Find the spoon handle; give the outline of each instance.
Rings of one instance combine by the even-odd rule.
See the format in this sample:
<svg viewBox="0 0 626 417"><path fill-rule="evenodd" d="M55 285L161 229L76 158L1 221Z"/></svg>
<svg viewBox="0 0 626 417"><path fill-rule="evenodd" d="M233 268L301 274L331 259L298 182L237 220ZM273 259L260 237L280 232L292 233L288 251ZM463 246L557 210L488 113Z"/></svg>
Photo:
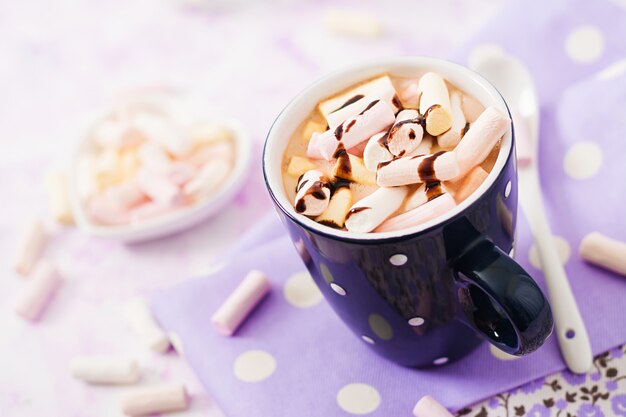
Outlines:
<svg viewBox="0 0 626 417"><path fill-rule="evenodd" d="M575 373L583 373L589 370L593 361L591 347L586 328L580 313L556 248L551 230L544 210L543 199L536 165L519 170L520 203L529 223L538 252L546 282L553 313L557 335L562 355L569 369Z"/></svg>

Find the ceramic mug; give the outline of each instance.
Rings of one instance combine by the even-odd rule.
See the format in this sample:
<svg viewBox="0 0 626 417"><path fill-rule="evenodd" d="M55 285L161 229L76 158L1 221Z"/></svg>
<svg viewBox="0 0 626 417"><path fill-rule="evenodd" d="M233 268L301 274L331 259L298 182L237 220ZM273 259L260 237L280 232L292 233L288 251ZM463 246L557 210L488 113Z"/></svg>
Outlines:
<svg viewBox="0 0 626 417"><path fill-rule="evenodd" d="M479 188L458 206L432 221L405 230L380 233L357 233L334 229L320 224L296 212L284 192L281 169L284 150L294 131L320 101L358 82L382 73L399 76L412 76L427 71L435 71L486 106L491 105L508 114L507 105L496 89L482 77L462 66L442 60L422 57L396 57L355 65L323 77L296 96L279 115L268 134L263 155L263 167L266 184L281 217L317 285L334 310L355 334L379 354L401 365L416 367L440 365L467 355L485 339L503 351L516 355L524 355L540 347L552 331L553 321L548 301L531 276L508 255L513 251L517 210L517 178L513 128L503 137L499 154L492 170Z"/></svg>

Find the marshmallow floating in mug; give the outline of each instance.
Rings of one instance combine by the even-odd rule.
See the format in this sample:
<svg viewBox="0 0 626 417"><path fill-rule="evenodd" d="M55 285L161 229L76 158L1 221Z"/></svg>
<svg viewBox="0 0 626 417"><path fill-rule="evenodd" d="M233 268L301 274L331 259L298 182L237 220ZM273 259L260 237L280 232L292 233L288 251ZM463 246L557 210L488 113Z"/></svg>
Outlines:
<svg viewBox="0 0 626 417"><path fill-rule="evenodd" d="M376 185L376 177L375 173L368 170L365 165L363 160L360 158L347 152L343 147L344 146L340 144L339 148L335 154L336 161L332 173L334 177L351 181L358 184Z"/></svg>
<svg viewBox="0 0 626 417"><path fill-rule="evenodd" d="M433 136L437 136L447 131L452 125L452 120L451 107L449 95L445 80L439 74L432 72L428 72L421 77L419 83L418 88L421 93L419 111L425 118L426 131Z"/></svg>
<svg viewBox="0 0 626 417"><path fill-rule="evenodd" d="M257 270L252 270L229 296L212 316L211 321L215 329L220 333L226 336L232 336L250 313L265 296L269 292L271 285L265 274Z"/></svg>
<svg viewBox="0 0 626 417"><path fill-rule="evenodd" d="M36 321L40 318L51 299L61 284L62 280L55 266L51 263L45 260L41 260L36 266L32 276L23 294L19 299L15 309L16 313L25 319L32 322Z"/></svg>
<svg viewBox="0 0 626 417"><path fill-rule="evenodd" d="M168 385L162 385L138 388L123 396L121 406L123 413L131 417L140 416L144 416L157 413L165 413L186 410L188 407L188 399L186 390L184 385L180 384L170 384Z"/></svg>
<svg viewBox="0 0 626 417"><path fill-rule="evenodd" d="M140 376L139 368L136 360L124 357L97 355L91 356L83 356L75 358L71 361L70 370L72 376L85 382L90 384L115 385L134 384L139 380Z"/></svg>
<svg viewBox="0 0 626 417"><path fill-rule="evenodd" d="M27 225L20 239L14 261L14 270L22 276L28 276L39 259L49 239L49 235L41 221L37 220L31 220Z"/></svg>
<svg viewBox="0 0 626 417"><path fill-rule="evenodd" d="M325 211L314 220L319 223L336 228L342 228L344 225L346 217L353 202L353 195L348 186L342 187L335 190Z"/></svg>
<svg viewBox="0 0 626 417"><path fill-rule="evenodd" d="M584 237L580 244L579 251L581 257L588 262L614 272L621 275L626 276L626 243L613 239L598 232L592 232Z"/></svg>
<svg viewBox="0 0 626 417"><path fill-rule="evenodd" d="M382 187L387 187L414 184L423 182L442 181L450 180L459 176L459 165L456 157L453 152L448 152L442 151L434 154L422 156L418 155L396 159L379 164L377 175L377 184Z"/></svg>
<svg viewBox="0 0 626 417"><path fill-rule="evenodd" d="M348 230L354 232L368 232L372 231L399 208L408 192L408 187L381 187L368 196L360 200L352 206L348 213L345 221L345 225Z"/></svg>
<svg viewBox="0 0 626 417"><path fill-rule="evenodd" d="M296 189L295 207L297 212L309 216L317 216L323 213L328 206L331 193L329 180L321 171L315 170L311 170L302 175L298 182Z"/></svg>
<svg viewBox="0 0 626 417"><path fill-rule="evenodd" d="M460 92L455 92L451 94L450 102L451 106L452 120L451 128L447 131L437 137L437 141L440 147L444 149L453 149L458 144L465 132L466 128L469 127L462 109L462 100Z"/></svg>
<svg viewBox="0 0 626 417"><path fill-rule="evenodd" d="M383 131L372 136L368 141L363 153L363 160L366 167L370 172L376 172L379 163L393 159L394 158L387 146L388 131Z"/></svg>
<svg viewBox="0 0 626 417"><path fill-rule="evenodd" d="M387 147L390 153L396 156L402 156L408 154L418 147L421 142L423 135L422 121L420 115L417 110L407 109L399 112L394 123L389 132L387 138Z"/></svg>
<svg viewBox="0 0 626 417"><path fill-rule="evenodd" d="M437 197L411 210L405 212L389 219L382 223L376 230L378 232L387 232L401 230L419 225L442 215L456 206L454 199L450 194L442 193Z"/></svg>

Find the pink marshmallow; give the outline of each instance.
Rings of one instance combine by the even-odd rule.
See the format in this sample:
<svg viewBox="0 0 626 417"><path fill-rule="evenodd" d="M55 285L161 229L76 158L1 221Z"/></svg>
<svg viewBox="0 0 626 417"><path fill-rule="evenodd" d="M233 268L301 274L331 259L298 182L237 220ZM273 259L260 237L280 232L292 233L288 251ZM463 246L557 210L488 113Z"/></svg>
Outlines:
<svg viewBox="0 0 626 417"><path fill-rule="evenodd" d="M378 232L387 232L401 230L416 226L431 220L447 212L456 206L454 199L450 194L443 194L438 197L433 199L428 202L413 209L391 218L382 223L375 231Z"/></svg>
<svg viewBox="0 0 626 417"><path fill-rule="evenodd" d="M49 262L43 260L36 265L33 276L21 298L19 299L15 309L16 313L25 319L33 322L38 320L41 316L45 308L56 291L61 284L62 280L55 267Z"/></svg>
<svg viewBox="0 0 626 417"><path fill-rule="evenodd" d="M159 204L170 207L177 204L181 201L183 195L180 189L163 174L155 171L143 168L137 173L137 184L150 199Z"/></svg>
<svg viewBox="0 0 626 417"><path fill-rule="evenodd" d="M473 168L483 162L496 144L509 128L511 123L509 117L493 107L487 107L483 112L470 127L458 144L454 151L460 170L460 175L463 176Z"/></svg>
<svg viewBox="0 0 626 417"><path fill-rule="evenodd" d="M220 333L226 336L232 336L250 313L265 296L269 292L271 285L265 274L256 270L252 270L212 316L211 321L216 330Z"/></svg>
<svg viewBox="0 0 626 417"><path fill-rule="evenodd" d="M107 188L100 197L108 202L109 206L118 210L123 211L141 204L146 201L146 196L138 185L133 182L127 182Z"/></svg>
<svg viewBox="0 0 626 417"><path fill-rule="evenodd" d="M167 179L174 184L178 186L182 186L193 178L198 172L197 168L190 164L182 162L178 162L171 164L167 172Z"/></svg>
<svg viewBox="0 0 626 417"><path fill-rule="evenodd" d="M317 140L317 144L319 152L324 159L329 160L333 159L339 143L341 141L345 149L349 149L368 139L373 135L387 128L394 122L395 118L393 108L386 101L376 100L370 103L362 112L355 116L350 118L340 125L335 129L330 129L320 134Z"/></svg>
<svg viewBox="0 0 626 417"><path fill-rule="evenodd" d="M456 178L459 174L459 167L454 152L442 152L430 155L414 156L396 159L379 164L377 175L377 184L382 187L387 187L412 184L424 182L445 181Z"/></svg>
<svg viewBox="0 0 626 417"><path fill-rule="evenodd" d="M129 217L128 208L117 207L108 199L103 196L96 196L87 202L86 210L89 218L93 221L100 224L113 226L127 224L129 221Z"/></svg>
<svg viewBox="0 0 626 417"><path fill-rule="evenodd" d="M201 167L210 161L221 159L229 162L233 160L235 148L232 142L224 140L211 145L205 146L191 153L191 154L186 160L186 162L198 168Z"/></svg>
<svg viewBox="0 0 626 417"><path fill-rule="evenodd" d="M422 140L423 136L423 129L420 123L418 110L410 109L399 111L394 124L391 128L387 140L387 149L395 156L403 156L408 154L418 147Z"/></svg>
<svg viewBox="0 0 626 417"><path fill-rule="evenodd" d="M429 395L423 397L418 401L413 410L413 415L416 417L453 417L453 415L442 405Z"/></svg>
<svg viewBox="0 0 626 417"><path fill-rule="evenodd" d="M185 184L183 188L184 194L188 196L207 196L215 191L227 180L232 168L231 162L227 160L221 160L212 160L207 162L194 177Z"/></svg>
<svg viewBox="0 0 626 417"><path fill-rule="evenodd" d="M16 272L23 276L28 276L32 270L33 267L39 259L49 239L48 233L42 223L38 220L33 220L28 224L26 229L20 240L18 248L13 265Z"/></svg>
<svg viewBox="0 0 626 417"><path fill-rule="evenodd" d="M321 134L318 132L314 132L311 137L308 144L307 151L307 157L318 160L323 158L323 157L320 151L320 138Z"/></svg>

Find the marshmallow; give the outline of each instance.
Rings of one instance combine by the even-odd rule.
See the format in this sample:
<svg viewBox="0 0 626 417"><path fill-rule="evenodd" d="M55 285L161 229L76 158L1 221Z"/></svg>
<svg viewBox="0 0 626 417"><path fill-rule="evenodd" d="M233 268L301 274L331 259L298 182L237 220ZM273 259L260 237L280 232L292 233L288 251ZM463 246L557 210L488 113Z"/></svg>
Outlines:
<svg viewBox="0 0 626 417"><path fill-rule="evenodd" d="M389 188L381 187L368 196L360 200L352 206L348 213L345 221L345 225L348 230L352 232L361 232L366 233L373 230L392 214L398 210L408 192L408 187L397 187Z"/></svg>
<svg viewBox="0 0 626 417"><path fill-rule="evenodd" d="M86 206L86 210L89 217L94 222L109 226L122 225L128 223L130 219L129 215L128 208L120 207L115 204L111 199L108 199L104 196L96 196L89 200Z"/></svg>
<svg viewBox="0 0 626 417"><path fill-rule="evenodd" d="M404 156L428 155L432 153L433 143L433 137L429 135L428 136L424 136L418 147L406 155Z"/></svg>
<svg viewBox="0 0 626 417"><path fill-rule="evenodd" d="M177 186L182 186L188 182L192 179L197 175L198 171L196 167L188 163L182 162L174 162L168 167L166 174L167 180Z"/></svg>
<svg viewBox="0 0 626 417"><path fill-rule="evenodd" d="M172 162L166 151L160 146L153 142L149 142L140 146L137 154L139 160L143 167L148 167L154 170L166 170Z"/></svg>
<svg viewBox="0 0 626 417"><path fill-rule="evenodd" d="M361 112L374 100L379 99L388 103L393 107L394 112L401 108L401 104L398 99L392 81L388 75L383 75L355 87L343 93L339 94L321 102L318 106L318 110L325 118L330 129L334 129L349 118L354 116Z"/></svg>
<svg viewBox="0 0 626 417"><path fill-rule="evenodd" d="M449 191L453 193L455 200L458 204L464 200L472 194L484 181L487 178L488 174L481 166L477 166L466 174L466 175L455 180L446 182L445 185Z"/></svg>
<svg viewBox="0 0 626 417"><path fill-rule="evenodd" d="M269 292L271 285L265 274L256 270L252 270L229 296L213 315L211 321L215 329L220 333L226 336L232 336L250 313L265 296Z"/></svg>
<svg viewBox="0 0 626 417"><path fill-rule="evenodd" d="M426 131L433 136L437 136L447 131L452 126L452 118L450 100L445 80L439 74L432 72L428 72L420 78L418 89L421 93L419 111L423 115L426 120Z"/></svg>
<svg viewBox="0 0 626 417"><path fill-rule="evenodd" d="M406 199L404 207L404 211L408 211L418 207L436 198L449 191L445 185L439 182L432 182L430 183L422 184Z"/></svg>
<svg viewBox="0 0 626 417"><path fill-rule="evenodd" d="M27 225L19 241L13 264L14 271L23 276L28 276L39 259L49 239L48 233L42 223L38 220L32 220Z"/></svg>
<svg viewBox="0 0 626 417"><path fill-rule="evenodd" d="M359 114L346 120L335 129L330 129L321 134L317 138L317 144L320 153L324 159L331 160L338 147L339 142L342 142L345 148L349 149L368 139L373 135L387 128L394 122L395 118L393 108L386 102L377 99L369 103L367 107Z"/></svg>
<svg viewBox="0 0 626 417"><path fill-rule="evenodd" d="M123 413L131 417L186 410L188 407L188 400L185 386L181 384L171 384L169 385L161 385L141 388L137 389L132 392L125 395L122 400L121 406Z"/></svg>
<svg viewBox="0 0 626 417"><path fill-rule="evenodd" d="M376 229L376 232L387 232L401 230L419 225L435 218L454 208L456 204L453 197L449 194L444 193L437 197L418 207L387 220Z"/></svg>
<svg viewBox="0 0 626 417"><path fill-rule="evenodd" d="M192 196L205 196L216 191L228 177L231 171L231 165L230 161L220 160L216 160L212 161L208 161L195 177L188 182L183 188L185 195Z"/></svg>
<svg viewBox="0 0 626 417"><path fill-rule="evenodd" d="M181 128L172 121L163 116L147 112L140 112L134 116L131 122L132 128L140 133L147 139L157 142L175 156L180 157L189 153L193 147L193 143Z"/></svg>
<svg viewBox="0 0 626 417"><path fill-rule="evenodd" d="M349 187L343 187L336 190L333 194L326 210L314 220L319 223L336 228L342 228L344 224L346 216L352 204L352 193Z"/></svg>
<svg viewBox="0 0 626 417"><path fill-rule="evenodd" d="M86 356L73 359L70 365L70 371L72 376L85 382L91 384L110 384L114 385L131 384L136 383L140 378L139 368L136 360L122 357L108 356Z"/></svg>
<svg viewBox="0 0 626 417"><path fill-rule="evenodd" d="M363 152L363 160L367 169L372 172L376 172L379 163L393 159L393 155L389 151L387 147L387 142L388 132L384 131L371 137L367 143Z"/></svg>
<svg viewBox="0 0 626 417"><path fill-rule="evenodd" d="M416 404L413 410L413 415L416 417L454 417L444 406L439 403L433 398L428 395L421 398Z"/></svg>
<svg viewBox="0 0 626 417"><path fill-rule="evenodd" d="M470 127L467 123L462 109L460 93L454 92L451 96L450 101L451 105L452 123L451 128L446 132L437 137L437 140L440 147L446 149L453 149L458 143L465 132Z"/></svg>
<svg viewBox="0 0 626 417"><path fill-rule="evenodd" d="M170 342L166 334L155 321L149 309L147 302L142 299L135 299L128 304L127 311L127 317L135 331L145 345L152 350L159 353L165 353L169 348Z"/></svg>
<svg viewBox="0 0 626 417"><path fill-rule="evenodd" d="M298 156L293 156L291 159L287 168L287 174L293 177L299 177L308 171L316 168L316 165L309 160L309 159Z"/></svg>
<svg viewBox="0 0 626 417"><path fill-rule="evenodd" d="M323 213L328 206L331 191L328 178L325 177L321 171L315 170L311 170L303 174L299 180L296 189L296 195L294 205L297 212L309 216L317 216Z"/></svg>
<svg viewBox="0 0 626 417"><path fill-rule="evenodd" d="M229 141L219 141L217 143L196 148L184 161L198 168L203 166L210 161L221 160L232 163L235 149L233 143Z"/></svg>
<svg viewBox="0 0 626 417"><path fill-rule="evenodd" d="M364 141L359 144L353 147L346 151L349 153L362 159L364 150L368 142L369 141Z"/></svg>
<svg viewBox="0 0 626 417"><path fill-rule="evenodd" d="M16 313L25 319L33 322L38 320L41 316L45 308L54 294L63 282L54 265L42 259L36 266L28 286L16 305Z"/></svg>
<svg viewBox="0 0 626 417"><path fill-rule="evenodd" d="M421 125L422 120L417 110L408 109L400 111L396 117L395 123L391 128L387 140L387 149L395 156L403 156L409 153L419 146L423 136L423 129Z"/></svg>
<svg viewBox="0 0 626 417"><path fill-rule="evenodd" d="M175 211L178 208L182 207L184 205L181 203L175 206L169 206L161 204L154 202L148 202L130 210L128 217L128 221L132 224L138 223L150 220Z"/></svg>
<svg viewBox="0 0 626 417"><path fill-rule="evenodd" d="M224 140L232 140L233 136L233 133L231 129L224 125L216 122L206 122L199 124L197 124L190 129L190 139L197 144L212 144Z"/></svg>
<svg viewBox="0 0 626 417"><path fill-rule="evenodd" d="M321 153L320 148L320 139L321 133L314 132L311 137L308 143L307 148L307 157L318 160L324 158Z"/></svg>
<svg viewBox="0 0 626 417"><path fill-rule="evenodd" d="M93 127L91 134L92 139L95 143L104 148L119 149L128 146L132 146L138 143L142 138L128 130L128 124L119 116L110 116L100 121Z"/></svg>
<svg viewBox="0 0 626 417"><path fill-rule="evenodd" d="M462 95L462 107L465 118L468 123L474 123L476 120L484 110L483 105L473 97L468 95Z"/></svg>
<svg viewBox="0 0 626 417"><path fill-rule="evenodd" d="M431 155L406 157L392 160L379 164L377 175L377 185L384 187L413 184L423 182L445 181L455 178L459 175L459 167L454 153L442 151Z"/></svg>
<svg viewBox="0 0 626 417"><path fill-rule="evenodd" d="M523 167L529 166L535 158L535 145L533 144L533 140L531 136L529 123L530 121L522 116L514 110L512 110L512 117L515 128L515 137L516 153L518 166Z"/></svg>
<svg viewBox="0 0 626 417"><path fill-rule="evenodd" d="M409 82L405 83L404 87L399 92L399 97L401 101L405 108L418 108L419 106L420 92L418 86L418 82L411 80Z"/></svg>
<svg viewBox="0 0 626 417"><path fill-rule="evenodd" d="M309 141L314 133L321 133L327 130L327 124L319 121L313 120L308 120L306 124L303 129L302 137L305 143Z"/></svg>
<svg viewBox="0 0 626 417"><path fill-rule="evenodd" d="M626 276L626 243L610 238L597 232L592 232L582 239L579 249L580 256L585 260L595 265L605 268L618 274Z"/></svg>
<svg viewBox="0 0 626 417"><path fill-rule="evenodd" d="M345 35L363 38L372 38L380 36L383 32L383 27L380 21L371 15L335 10L331 10L326 13L324 19L325 25L330 31Z"/></svg>
<svg viewBox="0 0 626 417"><path fill-rule="evenodd" d="M163 174L149 169L144 168L139 171L137 177L137 184L146 195L152 200L158 204L171 207L180 203L183 199L183 195L180 189Z"/></svg>
<svg viewBox="0 0 626 417"><path fill-rule="evenodd" d="M366 168L362 159L347 152L340 143L340 147L335 156L336 160L337 160L332 173L334 177L344 179L358 183L368 185L376 185L376 174L370 171Z"/></svg>
<svg viewBox="0 0 626 417"><path fill-rule="evenodd" d="M69 198L69 192L67 183L67 179L64 173L60 172L50 172L46 178L46 185L49 201L50 209L55 220L63 224L72 224L74 220L71 205Z"/></svg>
<svg viewBox="0 0 626 417"><path fill-rule="evenodd" d="M508 116L493 107L488 107L470 127L454 150L460 170L460 175L464 175L470 170L481 163L488 156L492 149L509 128L511 122Z"/></svg>
<svg viewBox="0 0 626 417"><path fill-rule="evenodd" d="M105 149L96 156L94 167L95 175L99 188L104 188L120 183L119 177L118 164L119 155L117 151L112 149Z"/></svg>

